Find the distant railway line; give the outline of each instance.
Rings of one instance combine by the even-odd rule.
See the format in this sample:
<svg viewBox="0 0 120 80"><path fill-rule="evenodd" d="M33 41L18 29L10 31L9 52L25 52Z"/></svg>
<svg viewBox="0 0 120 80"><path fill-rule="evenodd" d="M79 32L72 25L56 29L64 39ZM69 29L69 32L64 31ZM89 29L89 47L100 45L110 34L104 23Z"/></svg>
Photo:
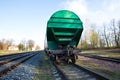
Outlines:
<svg viewBox="0 0 120 80"><path fill-rule="evenodd" d="M102 60L108 61L116 63L120 63L120 58L116 58L108 57L104 57L96 55L86 54L79 54L80 56L84 56L85 57L97 59Z"/></svg>
<svg viewBox="0 0 120 80"><path fill-rule="evenodd" d="M35 51L37 52L29 52L17 54L8 55L2 56L0 56L0 77L2 77L2 76L7 74L7 73L21 64L29 59L37 54L39 52Z"/></svg>
<svg viewBox="0 0 120 80"><path fill-rule="evenodd" d="M29 52L23 52L24 53L6 54L6 55L0 55L0 61L2 61L2 60L10 59L10 58L13 58L15 56L16 57L17 55L19 56L25 54L29 53ZM19 54L19 55L18 55Z"/></svg>
<svg viewBox="0 0 120 80"><path fill-rule="evenodd" d="M54 63L55 66L58 71L62 76L62 79L65 80L109 80L109 79L98 74L92 71L78 65L74 64L56 64Z"/></svg>

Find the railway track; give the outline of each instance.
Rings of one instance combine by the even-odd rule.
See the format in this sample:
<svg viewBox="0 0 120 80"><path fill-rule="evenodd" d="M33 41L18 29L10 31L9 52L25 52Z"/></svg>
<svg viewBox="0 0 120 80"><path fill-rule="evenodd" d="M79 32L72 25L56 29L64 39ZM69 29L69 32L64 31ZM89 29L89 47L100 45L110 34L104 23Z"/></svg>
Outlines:
<svg viewBox="0 0 120 80"><path fill-rule="evenodd" d="M58 71L62 76L62 80L110 80L94 72L83 67L79 66L75 64L58 64L60 65L53 63Z"/></svg>
<svg viewBox="0 0 120 80"><path fill-rule="evenodd" d="M96 55L84 54L79 54L80 56L84 56L85 57L97 59L102 60L108 61L116 63L120 63L120 58L116 58L108 57L104 57Z"/></svg>
<svg viewBox="0 0 120 80"><path fill-rule="evenodd" d="M3 60L0 61L0 77L4 76L6 74L10 71L18 66L29 59L37 54L39 52L35 51L37 52L31 52L24 54L18 54L15 56L14 54L13 56L9 55L12 57L7 56L5 57L9 57L4 59L3 57Z"/></svg>
<svg viewBox="0 0 120 80"><path fill-rule="evenodd" d="M10 54L4 55L0 55L0 61L12 58L17 56L17 55L21 56L20 55L28 54L30 52L22 52L24 53L20 53Z"/></svg>

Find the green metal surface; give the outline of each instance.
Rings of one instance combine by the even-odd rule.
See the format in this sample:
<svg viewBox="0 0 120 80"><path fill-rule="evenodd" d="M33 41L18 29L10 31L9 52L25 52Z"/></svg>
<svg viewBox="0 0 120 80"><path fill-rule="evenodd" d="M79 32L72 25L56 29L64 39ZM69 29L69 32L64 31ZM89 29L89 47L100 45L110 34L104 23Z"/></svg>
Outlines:
<svg viewBox="0 0 120 80"><path fill-rule="evenodd" d="M49 49L53 50L58 49L58 46L60 45L69 46L67 45L77 46L78 43L82 33L83 29L83 27L82 22L76 14L70 11L66 10L60 10L62 11L58 11L53 14L48 21L47 26L47 44Z"/></svg>

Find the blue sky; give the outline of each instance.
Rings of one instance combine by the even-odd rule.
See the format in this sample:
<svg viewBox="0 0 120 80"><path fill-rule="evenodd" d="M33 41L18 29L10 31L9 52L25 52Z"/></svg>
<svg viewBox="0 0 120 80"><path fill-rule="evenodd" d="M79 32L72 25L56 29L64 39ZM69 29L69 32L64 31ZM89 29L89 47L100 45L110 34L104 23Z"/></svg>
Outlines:
<svg viewBox="0 0 120 80"><path fill-rule="evenodd" d="M80 17L84 24L87 30L87 25L94 23L95 23L98 25L100 25L105 22L106 23L108 23L111 19L115 18L116 20L120 20L120 0L0 0L0 40L4 38L7 39L14 39L15 41L15 43L19 43L20 41L24 39L25 40L31 39L35 41L35 43L41 46L41 48L43 48L45 35L46 29L46 24L51 15L55 12L62 9L67 9L73 11Z"/></svg>

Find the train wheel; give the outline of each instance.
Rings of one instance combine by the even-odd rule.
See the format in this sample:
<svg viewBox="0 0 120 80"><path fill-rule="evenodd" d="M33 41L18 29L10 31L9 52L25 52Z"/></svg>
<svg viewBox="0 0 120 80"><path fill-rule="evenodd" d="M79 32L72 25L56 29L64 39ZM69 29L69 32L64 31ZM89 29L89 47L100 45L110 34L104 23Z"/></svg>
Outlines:
<svg viewBox="0 0 120 80"><path fill-rule="evenodd" d="M67 58L66 61L69 65L69 58Z"/></svg>
<svg viewBox="0 0 120 80"><path fill-rule="evenodd" d="M75 61L75 57L74 54L71 58L72 63L75 64L76 60Z"/></svg>
<svg viewBox="0 0 120 80"><path fill-rule="evenodd" d="M56 61L56 55L51 54L50 56L50 60L55 61Z"/></svg>

